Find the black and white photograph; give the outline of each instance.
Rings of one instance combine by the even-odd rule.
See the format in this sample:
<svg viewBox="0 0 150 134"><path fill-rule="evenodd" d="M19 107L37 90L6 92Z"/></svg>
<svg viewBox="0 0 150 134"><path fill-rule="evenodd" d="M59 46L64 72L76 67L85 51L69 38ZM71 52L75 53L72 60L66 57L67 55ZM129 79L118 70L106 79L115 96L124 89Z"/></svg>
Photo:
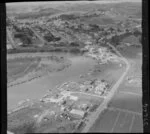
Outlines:
<svg viewBox="0 0 150 134"><path fill-rule="evenodd" d="M143 53L142 46L142 0L99 0L95 1L46 1L24 2L16 2L6 3L6 40L7 96L7 134L45 133L144 133L143 124L142 83L142 57Z"/></svg>

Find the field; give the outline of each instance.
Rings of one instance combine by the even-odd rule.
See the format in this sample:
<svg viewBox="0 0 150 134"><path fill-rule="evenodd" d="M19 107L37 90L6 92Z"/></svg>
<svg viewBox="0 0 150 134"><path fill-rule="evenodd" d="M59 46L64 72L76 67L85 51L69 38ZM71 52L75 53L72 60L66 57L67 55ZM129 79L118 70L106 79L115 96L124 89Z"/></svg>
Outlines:
<svg viewBox="0 0 150 134"><path fill-rule="evenodd" d="M136 44L140 44L139 40L140 39L134 36L135 35L131 35L127 37L122 40L122 42L127 43L129 43L134 44L132 43Z"/></svg>
<svg viewBox="0 0 150 134"><path fill-rule="evenodd" d="M121 132L128 133L132 132L136 133L143 132L143 128L142 109L142 87L128 82L127 78L132 78L141 77L142 73L141 67L142 65L142 61L141 48L130 47L126 47L121 53L126 57L131 65L131 67L128 73L123 82L119 87L118 91L113 98L109 104L107 109L103 112L92 127L89 132L116 132L114 133Z"/></svg>
<svg viewBox="0 0 150 134"><path fill-rule="evenodd" d="M141 53L141 48L130 47L126 47L128 48L125 48L128 55L128 56L124 54L127 58L128 59L131 66L131 67L128 73L123 82L120 86L118 92L113 98L110 104L108 105L111 107L115 107L123 109L130 110L135 112L142 113L142 86L141 88L142 82L141 84L139 80L139 84L141 85L138 85L130 83L129 82L127 79L129 78L133 78L134 79L138 77L139 78L141 78L142 74L142 68L141 70L142 62L141 55L138 54Z"/></svg>
<svg viewBox="0 0 150 134"><path fill-rule="evenodd" d="M7 62L7 70L8 82L11 78L13 80L18 78L21 77L22 77L26 74L34 69L37 65L36 59L28 58L22 58L24 59L20 58L15 58L17 59L9 60Z"/></svg>
<svg viewBox="0 0 150 134"><path fill-rule="evenodd" d="M139 116L135 115L134 120L133 126L132 127L131 132L143 132L141 128L143 127L143 121L142 116Z"/></svg>
<svg viewBox="0 0 150 134"><path fill-rule="evenodd" d="M80 105L82 103L92 104L95 105L99 105L103 102L103 98L98 97L94 96L88 95L77 93L72 93L73 96L77 96L79 98L76 102L76 105Z"/></svg>
<svg viewBox="0 0 150 134"><path fill-rule="evenodd" d="M108 111L104 111L104 113L102 113L98 119L97 118L96 122L90 130L89 132L110 132L112 127L113 127L113 123L114 125L115 119L116 119L119 112L117 111L118 112L114 111L112 111L106 110Z"/></svg>
<svg viewBox="0 0 150 134"><path fill-rule="evenodd" d="M142 80L142 52L141 48L136 48L136 49L133 47L126 47L122 50L119 51L128 59L128 60L131 66L131 68L128 73L123 82L120 86L119 89L119 91L134 93L140 95L142 95L142 83L138 83L140 84L138 85L134 83L129 83L128 78L134 78L132 79L141 78Z"/></svg>
<svg viewBox="0 0 150 134"><path fill-rule="evenodd" d="M72 117L71 121L66 119L66 118L58 116L62 113L62 112L59 105L52 103L44 103L34 100L32 106L22 109L9 115L8 116L8 130L9 130L18 134L26 132L30 133L33 132L42 133L55 132L59 133L57 132L71 132L75 129L76 123L80 122ZM84 103L90 104L94 104L93 105L90 109L90 110L94 110L96 107L97 106L93 107L94 105L98 105L104 100L98 97L93 97L76 93L72 94L75 95L79 97L79 100L76 101L74 105L75 107L80 105ZM49 115L51 114L44 114L48 111L55 111L56 115L57 113L57 118L54 116ZM69 99L68 102L65 104L69 106L71 102ZM43 120L42 118L40 122L37 121L43 116ZM38 115L38 117L36 120L35 115ZM46 118L47 120L44 119Z"/></svg>
<svg viewBox="0 0 150 134"><path fill-rule="evenodd" d="M124 92L125 93L120 92L116 94L109 105L111 107L120 108L118 109L123 109L136 112L141 113L142 113L142 96L136 95L137 94L132 94Z"/></svg>
<svg viewBox="0 0 150 134"><path fill-rule="evenodd" d="M95 78L102 79L106 80L107 81L111 84L117 81L118 79L121 75L125 68L125 66L123 63L121 68L119 64L120 63L122 62L117 63L113 63L109 62L107 64L95 65L95 67L89 71L91 71L91 76Z"/></svg>
<svg viewBox="0 0 150 134"><path fill-rule="evenodd" d="M128 113L121 111L117 110L113 110L107 109L108 110L104 111L96 121L96 122L90 130L89 132L107 132L116 133L120 132L121 134L121 132L125 133L134 132L140 132L144 131L142 129L142 117L141 115L137 115L132 113Z"/></svg>
<svg viewBox="0 0 150 134"><path fill-rule="evenodd" d="M45 72L45 69L48 72L55 72L60 71L71 65L71 62L69 60L61 58L51 59L53 58L48 59L50 58L44 59L39 57L35 57L29 58L29 56L24 58L19 57L21 58L9 59L8 59L7 63L7 67L8 83L18 79L19 78L24 78L25 80L29 78L30 79L27 75L30 72L35 71L35 73L41 72L41 71ZM32 74L33 76L34 78L34 74Z"/></svg>
<svg viewBox="0 0 150 134"><path fill-rule="evenodd" d="M115 23L113 19L109 17L98 17L100 16L96 17L84 18L83 18L79 21L87 23L90 24L106 25L113 24Z"/></svg>
<svg viewBox="0 0 150 134"><path fill-rule="evenodd" d="M42 131L47 131L51 132L54 128L57 129L56 126L60 127L59 126L59 125L64 123L65 125L65 122L68 123L68 121L64 119L62 123L60 119L58 120L53 119L53 116L47 117L50 119L47 122L43 121L39 124L38 122L37 124L37 119L33 116L37 115L41 116L46 110L53 111L53 110L57 113L59 114L60 112L60 107L59 109L58 105L50 103L44 103L36 101L33 105L26 108L20 110L9 115L8 116L8 130L9 130L16 133L16 134L38 132L38 133ZM51 121L52 119L53 121L53 122ZM52 127L47 127L50 126Z"/></svg>
<svg viewBox="0 0 150 134"><path fill-rule="evenodd" d="M15 112L10 115L8 115L8 130L14 132L16 133L14 134L20 134L26 132L32 133L30 132L34 131L32 130L31 129L33 129L32 126L34 126L34 120L33 115L35 114L39 114L42 110L39 108L25 108L21 110L20 110L17 112ZM30 130L29 129L30 128Z"/></svg>
<svg viewBox="0 0 150 134"><path fill-rule="evenodd" d="M139 58L139 57L138 53L142 53L142 48L136 48L133 46L129 46L131 47L124 47L123 49L119 49L118 47L118 49L123 56L129 59L130 59L134 60ZM141 58L142 58L142 57L141 56Z"/></svg>

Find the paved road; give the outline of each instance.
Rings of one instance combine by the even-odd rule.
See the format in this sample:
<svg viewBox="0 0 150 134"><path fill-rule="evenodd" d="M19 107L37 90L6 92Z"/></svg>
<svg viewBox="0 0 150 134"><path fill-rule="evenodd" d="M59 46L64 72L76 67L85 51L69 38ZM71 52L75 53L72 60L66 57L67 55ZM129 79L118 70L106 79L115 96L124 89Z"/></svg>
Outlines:
<svg viewBox="0 0 150 134"><path fill-rule="evenodd" d="M122 59L126 64L126 66L127 64L126 69L120 78L112 88L110 92L107 97L98 108L95 113L94 113L89 117L89 121L88 121L86 126L85 127L82 132L88 132L91 127L92 127L96 120L99 116L102 111L107 108L107 106L109 102L112 98L117 90L119 86L122 82L124 78L128 72L130 68L130 65L128 61L127 62L127 58L126 60L115 47L108 43L107 45L108 45L114 49L117 54L121 57L122 57Z"/></svg>

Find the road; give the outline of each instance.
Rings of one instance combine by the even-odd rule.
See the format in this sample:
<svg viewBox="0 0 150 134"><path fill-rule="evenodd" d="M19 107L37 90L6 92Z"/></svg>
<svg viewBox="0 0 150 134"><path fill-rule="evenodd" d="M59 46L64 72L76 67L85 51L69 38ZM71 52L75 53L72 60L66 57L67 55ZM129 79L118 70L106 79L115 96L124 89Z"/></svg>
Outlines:
<svg viewBox="0 0 150 134"><path fill-rule="evenodd" d="M18 57L21 58L28 58L41 57L45 57L52 56L50 53L46 52L42 53L44 52L36 52L34 53L21 53L11 54L7 54L7 60L10 59L14 59Z"/></svg>
<svg viewBox="0 0 150 134"><path fill-rule="evenodd" d="M82 131L84 133L88 132L89 130L93 125L98 118L101 112L105 110L106 109L108 104L114 95L117 90L119 86L122 82L124 79L130 68L130 65L127 59L124 58L116 48L109 43L106 44L109 45L113 50L114 48L114 50L122 59L126 64L126 69L122 75L116 83L115 83L110 92L106 98L98 108L95 113L94 113L90 116L88 121L85 127Z"/></svg>
<svg viewBox="0 0 150 134"><path fill-rule="evenodd" d="M44 37L42 37L32 28L28 26L29 29L40 39L43 44L46 43L48 43L42 38Z"/></svg>
<svg viewBox="0 0 150 134"><path fill-rule="evenodd" d="M78 91L79 92L73 91L67 91L72 94L74 93L86 95L90 96L97 97L104 99L106 97L98 95L89 93L86 93Z"/></svg>

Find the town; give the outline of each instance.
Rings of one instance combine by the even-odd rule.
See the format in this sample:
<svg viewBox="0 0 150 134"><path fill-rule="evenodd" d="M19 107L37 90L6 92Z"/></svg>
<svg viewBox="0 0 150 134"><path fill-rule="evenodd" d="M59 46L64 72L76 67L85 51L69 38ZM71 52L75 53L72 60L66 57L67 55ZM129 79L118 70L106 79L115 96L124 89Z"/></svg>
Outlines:
<svg viewBox="0 0 150 134"><path fill-rule="evenodd" d="M115 6L108 7L106 3L105 8L94 6L94 10L89 10L77 12L70 11L69 13L52 8L44 9L40 7L31 13L26 13L11 15L7 15L6 21L7 37L7 69L7 86L10 95L9 104L11 99L16 97L15 103L15 107L9 109L7 114L8 118L8 132L16 134L29 133L76 133L87 132L93 125L99 115L109 108L111 100L117 93L117 91L122 81L129 82L125 85L133 85L139 87L141 82L141 77L134 76L130 77L128 73L134 64L127 59L130 54L126 54L128 49L134 49L141 50L141 40L142 36L141 19L136 13L123 13ZM12 92L13 90L18 92L16 96ZM54 11L56 14L52 12L50 15L49 11ZM26 93L30 91L32 93Z"/></svg>

